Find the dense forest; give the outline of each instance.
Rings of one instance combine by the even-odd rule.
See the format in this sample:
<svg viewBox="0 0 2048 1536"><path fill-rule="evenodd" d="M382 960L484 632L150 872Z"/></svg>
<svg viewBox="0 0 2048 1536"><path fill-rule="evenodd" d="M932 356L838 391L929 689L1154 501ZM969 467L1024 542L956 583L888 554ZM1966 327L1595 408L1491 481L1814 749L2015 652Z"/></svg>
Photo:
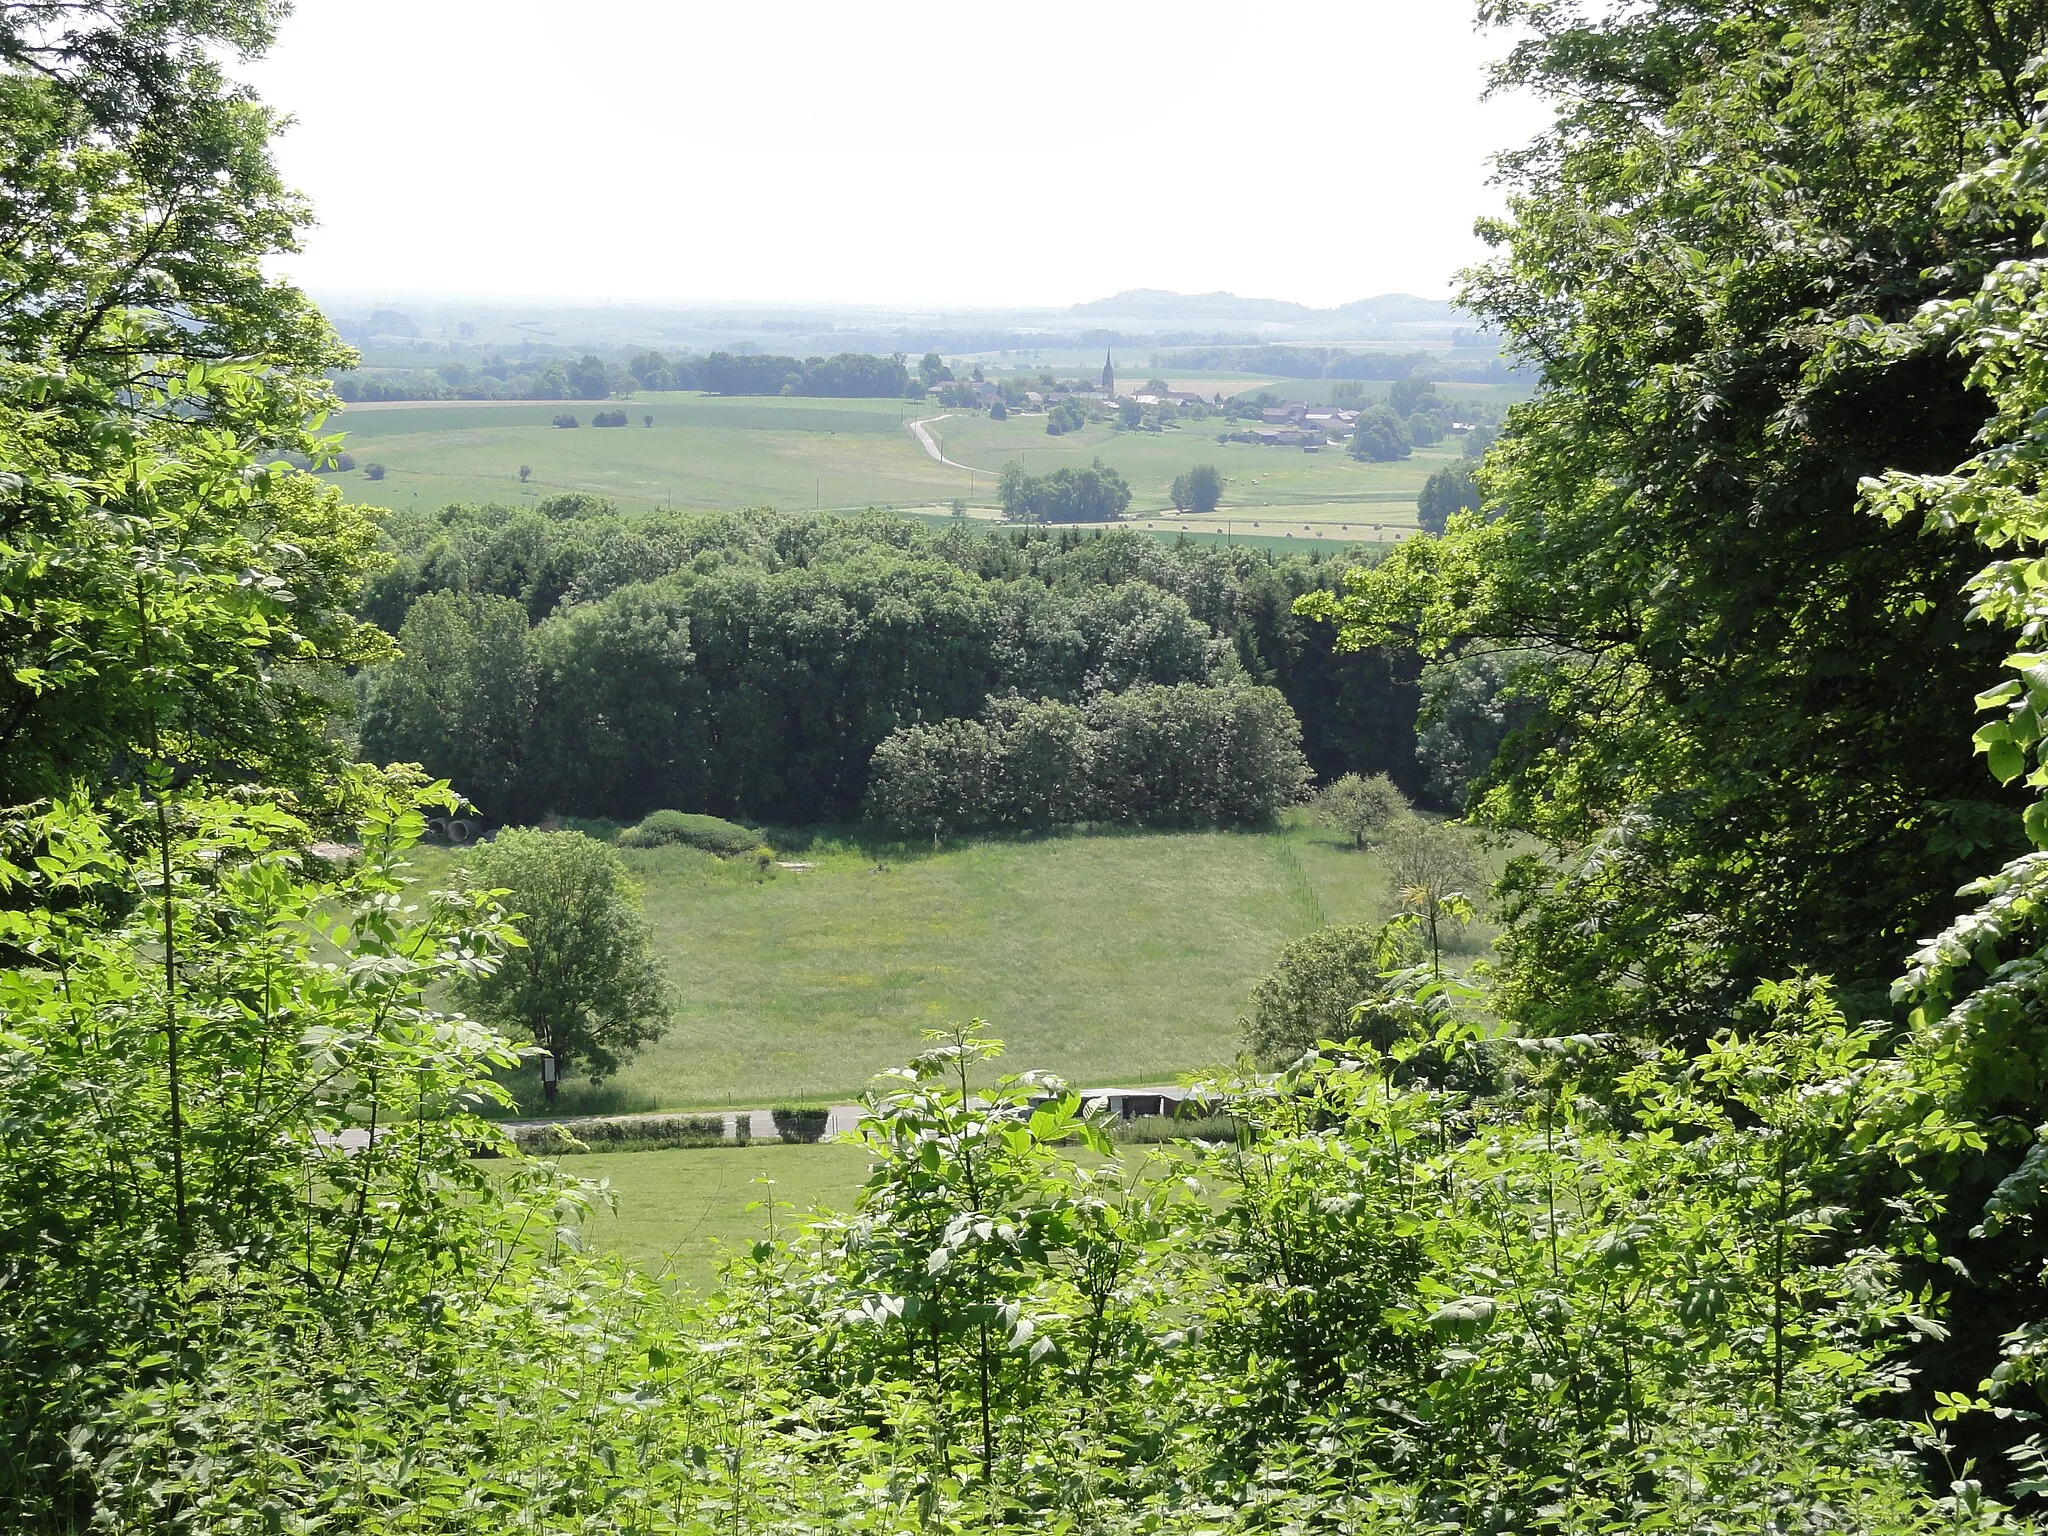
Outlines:
<svg viewBox="0 0 2048 1536"><path fill-rule="evenodd" d="M1430 775L1416 755L1419 662L1400 648L1340 651L1335 627L1294 613L1302 594L1337 589L1344 567L1317 554L1278 560L1246 549L1164 545L1131 532L926 530L894 515L791 516L768 513L622 517L594 498L557 497L533 509L455 507L386 521L390 563L365 583L361 613L400 642L401 658L360 672L362 752L373 761L413 761L460 784L489 818L522 821L547 813L631 819L662 806L800 824L858 817L875 750L898 729L979 715L997 697L1076 704L1143 685L1262 685L1276 689L1299 722L1301 750L1318 776L1384 772L1418 794Z"/></svg>
<svg viewBox="0 0 2048 1536"><path fill-rule="evenodd" d="M273 117L228 74L274 35L272 0L0 2L0 1216L0 1526L34 1533L474 1533L1723 1531L1921 1533L2037 1530L2048 1322L2041 1202L2048 1187L2048 497L2048 121L2037 105L2048 10L2039 0L1488 1L1509 85L1552 103L1553 125L1503 164L1509 199L1464 297L1543 376L1432 536L1358 569L1056 534L925 533L880 519L624 518L591 504L377 518L292 465L336 451L319 426L347 352L302 294L264 274L311 217L272 164ZM518 937L488 889L423 890L406 856L455 793L414 766L356 762L356 742L412 753L503 817L582 795L805 816L852 813L884 744L885 778L989 739L1149 750L1190 694L1207 722L1332 768L1420 770L1408 732L1472 727L1444 788L1513 855L1494 897L1503 935L1486 968L1449 969L1396 918L1341 1040L1199 1085L1214 1137L1132 1160L1059 1082L1004 1070L972 1025L947 1031L868 1100L869 1177L851 1211L811 1226L773 1216L712 1295L683 1299L577 1249L576 1218L607 1193L526 1155L484 1117L521 1045L447 1010ZM988 814L1052 805L996 776Z"/></svg>

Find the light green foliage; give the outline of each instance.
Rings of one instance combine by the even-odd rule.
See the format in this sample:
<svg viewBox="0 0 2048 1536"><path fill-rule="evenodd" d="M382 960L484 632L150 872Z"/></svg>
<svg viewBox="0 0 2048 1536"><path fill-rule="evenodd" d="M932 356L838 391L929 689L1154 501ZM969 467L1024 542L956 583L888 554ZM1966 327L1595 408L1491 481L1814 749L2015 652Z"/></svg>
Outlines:
<svg viewBox="0 0 2048 1536"><path fill-rule="evenodd" d="M640 907L639 892L615 850L580 833L507 830L466 855L463 883L471 890L497 894L511 914L521 942L492 971L460 979L458 994L481 1016L517 1038L522 1036L553 1055L564 1077L579 1066L593 1081L609 1076L642 1045L659 1038L669 1023L670 992L651 951L651 934Z"/></svg>
<svg viewBox="0 0 2048 1536"><path fill-rule="evenodd" d="M276 12L258 0L224 4L63 8L8 6L0 19L0 407L0 482L10 509L0 541L0 803L15 804L109 778L110 765L143 752L221 781L259 775L313 794L332 762L330 670L376 659L380 647L348 614L355 582L372 561L372 525L329 490L282 463L254 469L259 452L321 455L322 368L348 360L302 294L264 278L264 258L293 248L306 211L279 183L266 148L271 116L223 80L217 56L266 43Z"/></svg>
<svg viewBox="0 0 2048 1536"><path fill-rule="evenodd" d="M748 829L718 817L661 809L620 834L620 845L635 848L650 848L679 845L699 848L723 857L732 857L753 852L760 845L761 837Z"/></svg>
<svg viewBox="0 0 2048 1536"><path fill-rule="evenodd" d="M506 929L488 900L444 892L421 899L405 878L405 854L445 795L391 793L365 780L352 793L366 810L361 857L330 881L301 874L306 826L270 807L187 793L156 807L127 795L100 809L70 801L0 824L0 933L15 959L0 977L0 1085L10 1129L0 1167L0 1264L14 1278L0 1307L0 1521L33 1529L30 1511L91 1470L54 1449L140 1379L134 1362L273 1301L305 1319L331 1305L375 1318L418 1302L505 1237L518 1212L495 1201L469 1151L495 1139L473 1111L497 1093L488 1075L514 1059L498 1035L436 1009L429 995L489 970ZM533 1188L520 1174L502 1192Z"/></svg>
<svg viewBox="0 0 2048 1536"><path fill-rule="evenodd" d="M249 1493L380 1533L431 1507L436 1531L499 1530L512 1511L597 1532L980 1529L1027 1511L1106 1536L1187 1525L1236 1533L1341 1521L1346 1529L1681 1527L1738 1519L1795 1529L1889 1533L2011 1529L1970 1482L1945 1506L1921 1491L1876 1352L1927 1323L1880 1255L1842 1249L1816 1161L1855 1130L1856 1098L1838 1089L1868 1065L1868 1038L1833 1025L1790 1047L1724 1039L1700 1058L1637 1062L1612 1124L1579 1115L1569 1091L1489 1104L1393 1082L1400 1061L1367 1052L1313 1059L1276 1080L1217 1082L1246 1138L1163 1155L1149 1174L1122 1165L1056 1080L986 1076L993 1043L967 1030L944 1033L871 1104L860 1135L872 1169L850 1212L803 1229L771 1205L721 1294L688 1311L566 1259L513 1277L526 1307L452 1305L429 1322L392 1313L355 1349L294 1324L229 1335L174 1399L158 1387L131 1397L103 1424L93 1469L112 1530L142 1529L159 1476L227 1536L265 1528ZM362 1389L343 1398L287 1385L346 1381Z"/></svg>
<svg viewBox="0 0 2048 1536"><path fill-rule="evenodd" d="M878 746L871 767L866 814L879 826L899 833L939 835L969 829L1054 826L1084 820L1131 826L1262 826L1299 798L1310 774L1300 751L1300 726L1277 691L1236 683L1224 686L1142 686L1099 696L1085 706L1000 699L981 720L957 720L900 730Z"/></svg>
<svg viewBox="0 0 2048 1536"><path fill-rule="evenodd" d="M1315 817L1323 824L1351 838L1354 847L1362 849L1390 827L1409 807L1406 798L1385 774L1364 777L1347 773L1323 789L1314 800Z"/></svg>
<svg viewBox="0 0 2048 1536"><path fill-rule="evenodd" d="M1379 845L1392 895L1404 910L1417 915L1431 967L1440 973L1442 951L1472 917L1486 875L1469 833L1459 825L1410 813L1393 821Z"/></svg>

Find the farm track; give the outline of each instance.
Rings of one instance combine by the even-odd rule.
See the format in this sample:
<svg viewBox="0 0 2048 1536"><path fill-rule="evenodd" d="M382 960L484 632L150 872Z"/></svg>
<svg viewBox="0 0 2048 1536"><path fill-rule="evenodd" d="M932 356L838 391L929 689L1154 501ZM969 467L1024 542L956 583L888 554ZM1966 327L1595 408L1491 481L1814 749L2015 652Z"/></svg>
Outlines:
<svg viewBox="0 0 2048 1536"><path fill-rule="evenodd" d="M969 465L955 461L945 456L941 446L926 429L928 425L950 418L953 413L943 414L914 421L908 424L911 431L930 458L946 466L986 475L994 476L998 473L983 467Z"/></svg>

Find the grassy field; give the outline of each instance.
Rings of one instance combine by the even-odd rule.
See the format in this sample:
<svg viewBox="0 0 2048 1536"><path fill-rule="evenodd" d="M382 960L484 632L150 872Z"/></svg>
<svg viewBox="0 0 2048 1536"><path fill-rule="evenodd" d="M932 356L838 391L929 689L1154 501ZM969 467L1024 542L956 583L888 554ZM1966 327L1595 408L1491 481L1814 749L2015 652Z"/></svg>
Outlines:
<svg viewBox="0 0 2048 1536"><path fill-rule="evenodd" d="M608 1110L757 1106L787 1101L847 1102L919 1048L922 1031L980 1016L1008 1046L1008 1069L1050 1068L1085 1086L1160 1082L1235 1059L1247 994L1286 942L1325 923L1378 918L1389 899L1376 857L1351 851L1323 831L1299 825L1277 832L1079 834L972 842L901 858L839 843L783 844L781 857L814 865L760 881L743 861L723 863L688 848L627 851L679 1001L672 1029L583 1107ZM423 875L443 876L452 852L422 850Z"/></svg>
<svg viewBox="0 0 2048 1536"><path fill-rule="evenodd" d="M701 1290L713 1279L720 1253L743 1248L767 1232L769 1199L794 1209L775 1214L780 1227L815 1207L847 1210L867 1173L867 1153L856 1147L826 1143L812 1146L776 1145L579 1156L562 1160L563 1170L577 1177L605 1183L616 1197L616 1211L600 1209L587 1220L583 1236L588 1248L617 1254L648 1274Z"/></svg>
<svg viewBox="0 0 2048 1536"><path fill-rule="evenodd" d="M1043 417L949 416L929 428L964 471L932 460L907 429L909 420L944 414L898 401L745 399L666 393L614 404L632 423L625 428L593 429L591 402L509 404L429 403L351 407L334 419L358 465L382 464L386 477L374 482L359 470L329 477L351 500L400 508L435 507L454 501L521 502L564 491L599 492L635 512L658 508L932 508L959 499L992 510L995 474L1012 459L1037 472L1100 458L1125 474L1134 487L1133 514L1160 532L1183 523L1204 532L1354 541L1391 537L1414 526L1414 499L1425 477L1456 450L1431 450L1394 465L1359 464L1331 448L1318 453L1215 442L1220 420L1159 434L1117 432L1103 425L1058 438L1045 434ZM1172 478L1202 461L1218 465L1228 482L1224 509L1206 519L1165 518ZM576 431L549 425L563 411L584 422Z"/></svg>

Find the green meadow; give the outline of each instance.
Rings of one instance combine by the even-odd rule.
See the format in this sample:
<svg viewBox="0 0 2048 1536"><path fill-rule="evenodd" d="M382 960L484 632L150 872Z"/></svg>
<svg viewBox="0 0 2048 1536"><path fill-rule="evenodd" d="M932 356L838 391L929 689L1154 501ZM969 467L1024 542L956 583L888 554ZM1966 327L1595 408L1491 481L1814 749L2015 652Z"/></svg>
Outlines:
<svg viewBox="0 0 2048 1536"><path fill-rule="evenodd" d="M775 507L782 510L945 507L957 498L992 516L995 474L1012 459L1036 473L1099 458L1123 472L1134 488L1132 516L1162 533L1181 526L1215 534L1367 541L1413 529L1415 497L1430 471L1457 455L1454 447L1419 452L1409 461L1384 465L1355 463L1338 448L1317 452L1216 442L1220 419L1161 433L1121 432L1100 425L1058 438L1047 435L1043 416L1014 416L1006 422L887 400L804 400L667 393L618 402L416 403L348 407L331 420L359 468L327 477L353 501L402 508L488 501L516 504L571 490L606 495L628 510ZM1176 474L1202 462L1217 464L1228 481L1224 506L1208 519L1170 516L1169 488ZM927 429L959 468L932 459L909 430L912 420L933 419ZM600 408L624 410L628 426L595 429L589 419ZM550 425L563 412L582 422L573 430ZM384 466L384 478L373 482L362 470L372 462Z"/></svg>
<svg viewBox="0 0 2048 1536"><path fill-rule="evenodd" d="M603 1200L582 1225L582 1240L588 1248L616 1254L649 1275L694 1288L708 1288L721 1255L738 1250L767 1233L771 1215L783 1231L815 1207L847 1210L868 1170L867 1154L860 1148L829 1142L808 1146L767 1143L754 1146L586 1155L561 1160L565 1172L601 1185Z"/></svg>
<svg viewBox="0 0 2048 1536"><path fill-rule="evenodd" d="M721 861L692 849L626 850L678 1000L672 1028L594 1096L575 1088L564 1107L623 1110L758 1106L782 1102L846 1102L919 1049L923 1031L978 1017L1007 1045L1009 1067L1053 1070L1082 1086L1163 1082L1235 1059L1248 993L1285 943L1326 923L1377 919L1389 910L1389 892L1375 855L1355 852L1295 812L1292 825L1272 832L1103 832L964 841L938 849L882 849L806 835L777 835L778 858L812 866L759 878L748 861ZM429 878L445 874L452 852L421 850Z"/></svg>

